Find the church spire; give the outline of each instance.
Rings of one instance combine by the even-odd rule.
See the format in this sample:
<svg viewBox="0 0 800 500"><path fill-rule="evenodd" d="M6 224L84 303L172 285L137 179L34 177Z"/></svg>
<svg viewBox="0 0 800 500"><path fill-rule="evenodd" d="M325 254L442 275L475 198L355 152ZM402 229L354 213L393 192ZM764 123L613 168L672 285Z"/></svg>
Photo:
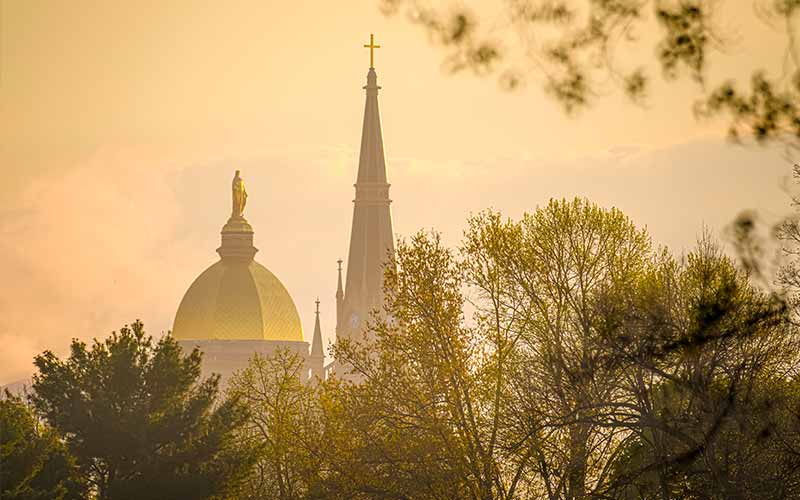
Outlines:
<svg viewBox="0 0 800 500"><path fill-rule="evenodd" d="M371 51L371 66L367 72L366 97L358 171L355 186L355 197L345 284L343 305L337 321L337 336L360 336L372 310L381 309L383 298L383 267L394 251L389 192L390 185L387 181L386 167L378 103L378 87L372 51L377 47L372 36L368 46Z"/></svg>
<svg viewBox="0 0 800 500"><path fill-rule="evenodd" d="M317 357L324 357L322 338L319 314L320 314L319 307L320 302L318 297L315 302L316 306L315 317L315 326L312 340L311 355L312 358Z"/></svg>
<svg viewBox="0 0 800 500"><path fill-rule="evenodd" d="M320 302L318 297L315 302L316 306L315 317L315 324L309 360L310 374L312 378L316 376L324 380L324 356L322 336L320 324L320 313L319 308Z"/></svg>
<svg viewBox="0 0 800 500"><path fill-rule="evenodd" d="M370 44L363 46L370 48L370 67L367 74L367 84L363 87L366 91L366 100L362 132L360 155L357 182L362 183L386 183L387 179L380 119L377 96L381 87L377 85L377 77L374 67L374 59L373 50L381 46L374 44L374 37L370 34Z"/></svg>
<svg viewBox="0 0 800 500"><path fill-rule="evenodd" d="M337 335L341 327L340 322L343 318L344 294L343 286L342 281L342 259L337 259L338 269L338 273L336 297L336 314L337 312L336 321L337 319L336 328Z"/></svg>

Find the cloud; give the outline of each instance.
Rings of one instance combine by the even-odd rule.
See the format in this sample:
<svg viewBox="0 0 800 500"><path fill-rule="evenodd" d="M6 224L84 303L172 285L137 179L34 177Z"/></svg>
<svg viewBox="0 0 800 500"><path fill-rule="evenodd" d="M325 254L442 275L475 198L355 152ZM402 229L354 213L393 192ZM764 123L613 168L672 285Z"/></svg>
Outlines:
<svg viewBox="0 0 800 500"><path fill-rule="evenodd" d="M224 150L187 149L188 153L167 153L139 148L103 149L70 167L31 180L0 210L0 274L4 279L0 294L0 385L31 374L31 357L47 348L63 355L71 338L100 337L139 317L156 336L170 327L177 305L192 279L215 260L220 230L230 209L229 184L233 169L241 169L250 194L246 215L256 231L257 259L281 279L294 299L306 333L312 332L314 299L321 297L324 336L332 341L335 310L336 259L347 255L357 157L352 147L288 147L271 149L244 143ZM638 225L647 227L657 244L665 244L678 253L692 247L704 224L719 235L741 210L754 209L764 216L789 212L789 200L781 188L781 179L790 173L792 167L776 152L733 146L721 140L706 140L661 147L629 146L605 149L592 155L576 149L556 156L498 153L498 157L442 161L423 156L387 156L395 234L408 236L425 227L442 231L448 244L458 244L468 214L491 207L513 218L544 204L551 198L584 196L604 207L617 206Z"/></svg>
<svg viewBox="0 0 800 500"><path fill-rule="evenodd" d="M656 147L636 146L613 147L594 153L568 151L561 155L526 158L476 159L439 169L432 161L423 169L393 170L392 177L396 230L407 234L422 226L444 230L449 243L457 242L467 214L491 207L511 217L517 217L547 203L550 198L586 197L602 206L619 208L638 225L647 227L657 244L666 245L678 253L691 248L704 226L711 228L716 236L724 237L724 229L742 210L754 209L768 219L787 215L790 210L788 197L782 188L782 180L791 173L791 166L778 149L735 146L723 139L702 139L694 141ZM426 165L424 160L406 160L407 164Z"/></svg>
<svg viewBox="0 0 800 500"><path fill-rule="evenodd" d="M344 147L323 149L288 147L267 149L241 144L242 155L233 147L211 151L197 148L168 152L139 148L103 148L73 165L64 166L27 181L0 210L0 274L4 279L0 297L0 385L31 375L33 356L47 349L65 355L72 337L87 341L101 337L140 317L151 334L157 336L170 327L177 305L192 279L218 258L219 231L229 212L229 181L234 169L241 168L251 196L246 214L256 230L257 258L281 278L294 295L307 330L313 299L335 285L335 259L345 251L337 247L346 241L352 195L351 171L358 157ZM309 269L316 265L326 272L323 279ZM297 198L301 189L305 198Z"/></svg>
<svg viewBox="0 0 800 500"><path fill-rule="evenodd" d="M100 150L86 161L55 174L36 178L10 200L9 209L0 212L0 274L5 278L0 292L0 381L10 381L30 374L32 356L49 347L63 353L71 338L87 339L107 333L134 319L163 309L172 292L160 278L180 266L172 236L181 212L168 179L179 170L164 158L155 158L139 151Z"/></svg>

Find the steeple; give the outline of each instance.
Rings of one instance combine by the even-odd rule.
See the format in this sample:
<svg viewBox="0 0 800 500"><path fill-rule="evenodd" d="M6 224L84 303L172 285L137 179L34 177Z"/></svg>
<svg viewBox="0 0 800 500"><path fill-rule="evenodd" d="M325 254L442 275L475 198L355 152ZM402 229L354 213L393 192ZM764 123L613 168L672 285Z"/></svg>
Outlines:
<svg viewBox="0 0 800 500"><path fill-rule="evenodd" d="M317 298L315 302L316 306L315 317L315 324L311 347L310 360L310 374L312 378L316 376L324 380L324 356L322 336L320 324L319 298Z"/></svg>
<svg viewBox="0 0 800 500"><path fill-rule="evenodd" d="M339 322L343 317L344 296L344 292L342 282L342 259L337 259L338 269L338 273L336 297L336 315L337 321L336 328L337 336L341 326Z"/></svg>
<svg viewBox="0 0 800 500"><path fill-rule="evenodd" d="M360 337L372 310L381 308L383 300L383 266L394 253L393 236L389 194L390 185L387 181L386 167L378 103L378 92L377 77L374 67L370 67L367 74L366 96L357 179L355 185L355 198L343 303L341 309L337 306L337 337ZM369 46L371 52L376 47L372 36ZM371 66L375 61L371 56Z"/></svg>
<svg viewBox="0 0 800 500"><path fill-rule="evenodd" d="M315 325L312 342L311 353L312 358L316 356L324 356L320 323L319 314L320 314L319 307L320 302L318 297L316 301L315 321Z"/></svg>
<svg viewBox="0 0 800 500"><path fill-rule="evenodd" d="M367 75L367 84L362 88L366 90L366 100L362 131L359 165L357 179L357 183L386 183L387 179L380 119L377 96L381 87L377 85L377 76L374 68L369 68Z"/></svg>

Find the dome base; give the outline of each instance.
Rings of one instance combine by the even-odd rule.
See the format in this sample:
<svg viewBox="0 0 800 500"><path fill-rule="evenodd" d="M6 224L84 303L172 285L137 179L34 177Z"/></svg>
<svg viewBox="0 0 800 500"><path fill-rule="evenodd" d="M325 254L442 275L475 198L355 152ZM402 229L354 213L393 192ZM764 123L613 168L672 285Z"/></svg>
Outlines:
<svg viewBox="0 0 800 500"><path fill-rule="evenodd" d="M232 216L225 225L221 231L222 239L222 245L216 250L221 258L248 261L253 260L258 249L253 246L253 229L243 216Z"/></svg>

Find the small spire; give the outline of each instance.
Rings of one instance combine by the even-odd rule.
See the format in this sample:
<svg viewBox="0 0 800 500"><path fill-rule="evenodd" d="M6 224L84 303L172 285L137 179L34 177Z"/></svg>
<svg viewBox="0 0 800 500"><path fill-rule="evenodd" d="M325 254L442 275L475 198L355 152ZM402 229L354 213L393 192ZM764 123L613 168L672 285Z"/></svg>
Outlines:
<svg viewBox="0 0 800 500"><path fill-rule="evenodd" d="M319 312L319 306L320 302L318 297L316 302L315 324L313 336L312 340L311 353L311 358L323 358L324 356L322 338L320 323Z"/></svg>
<svg viewBox="0 0 800 500"><path fill-rule="evenodd" d="M337 260L338 266L338 278L336 296L336 331L338 335L343 317L344 295L342 280L342 260L341 258Z"/></svg>
<svg viewBox="0 0 800 500"><path fill-rule="evenodd" d="M342 259L338 259L337 261L338 265L338 279L336 297L340 299L343 295L342 274L342 263L343 263Z"/></svg>

